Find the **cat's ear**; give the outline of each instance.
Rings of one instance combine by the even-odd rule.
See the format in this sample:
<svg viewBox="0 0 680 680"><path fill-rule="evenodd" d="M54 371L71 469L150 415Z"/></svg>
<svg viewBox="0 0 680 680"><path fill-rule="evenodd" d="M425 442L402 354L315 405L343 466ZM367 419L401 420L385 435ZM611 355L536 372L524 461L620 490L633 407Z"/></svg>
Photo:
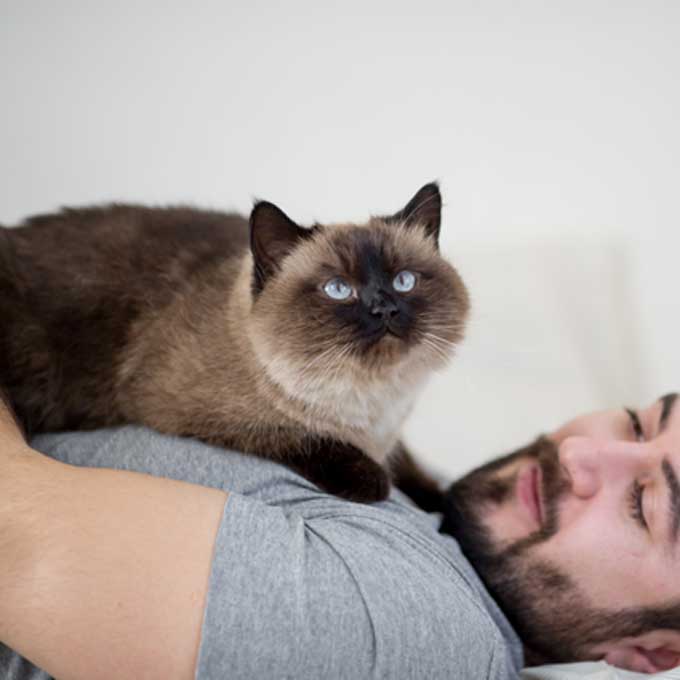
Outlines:
<svg viewBox="0 0 680 680"><path fill-rule="evenodd" d="M427 234L432 237L437 247L441 222L441 215L442 201L440 191L437 183L433 182L425 185L418 191L403 209L386 219L387 222L400 222L410 226L418 224L425 228Z"/></svg>
<svg viewBox="0 0 680 680"><path fill-rule="evenodd" d="M256 293L261 291L267 279L279 269L281 260L292 251L301 239L311 236L312 230L300 227L288 217L285 213L272 203L264 201L258 201L253 208L250 217L250 242L251 250L254 260L254 289Z"/></svg>

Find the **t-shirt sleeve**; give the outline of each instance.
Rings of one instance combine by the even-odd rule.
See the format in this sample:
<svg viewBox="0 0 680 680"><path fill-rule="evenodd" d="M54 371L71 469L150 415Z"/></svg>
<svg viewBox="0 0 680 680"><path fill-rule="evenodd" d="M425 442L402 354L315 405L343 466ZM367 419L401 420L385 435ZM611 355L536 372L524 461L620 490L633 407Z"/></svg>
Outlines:
<svg viewBox="0 0 680 680"><path fill-rule="evenodd" d="M517 677L500 635L468 583L456 569L429 551L417 536L399 531L374 508L328 508L326 513L298 513L298 509L273 505L237 494L229 494L216 541L196 675L198 680L270 678L287 679L427 678L434 680L504 679Z"/></svg>
<svg viewBox="0 0 680 680"><path fill-rule="evenodd" d="M333 549L300 515L287 513L282 509L236 494L230 493L216 540L196 675L199 680L221 678L357 678L370 676L375 641L366 607L350 572Z"/></svg>

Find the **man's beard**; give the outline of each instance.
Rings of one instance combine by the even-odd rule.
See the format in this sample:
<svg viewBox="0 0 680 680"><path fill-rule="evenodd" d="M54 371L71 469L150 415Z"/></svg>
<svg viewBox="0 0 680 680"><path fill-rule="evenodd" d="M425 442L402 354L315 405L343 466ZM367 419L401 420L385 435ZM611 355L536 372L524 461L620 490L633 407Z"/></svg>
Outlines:
<svg viewBox="0 0 680 680"><path fill-rule="evenodd" d="M608 638L613 631L607 626L602 631L591 618L596 612L589 608L570 576L549 562L532 558L529 549L551 538L559 529L559 501L570 486L562 473L555 444L545 437L540 437L531 445L475 470L453 484L447 492L442 532L453 535L489 590L517 631L525 646L528 662L537 663L572 661L587 657L586 647L597 641L592 636ZM501 473L507 465L520 459L539 464L542 475L543 518L541 527L527 536L512 542L496 541L484 521L485 516L515 493L517 474L505 475Z"/></svg>

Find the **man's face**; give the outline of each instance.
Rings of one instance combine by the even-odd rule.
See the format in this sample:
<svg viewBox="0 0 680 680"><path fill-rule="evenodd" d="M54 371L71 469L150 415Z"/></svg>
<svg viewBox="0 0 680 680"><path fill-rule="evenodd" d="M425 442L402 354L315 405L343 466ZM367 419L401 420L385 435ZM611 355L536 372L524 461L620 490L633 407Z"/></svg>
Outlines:
<svg viewBox="0 0 680 680"><path fill-rule="evenodd" d="M671 394L638 411L619 410L596 413L578 418L532 445L467 475L450 488L443 530L456 535L462 547L516 627L535 660L558 661L603 657L617 665L650 672L680 663L680 442L680 399Z"/></svg>

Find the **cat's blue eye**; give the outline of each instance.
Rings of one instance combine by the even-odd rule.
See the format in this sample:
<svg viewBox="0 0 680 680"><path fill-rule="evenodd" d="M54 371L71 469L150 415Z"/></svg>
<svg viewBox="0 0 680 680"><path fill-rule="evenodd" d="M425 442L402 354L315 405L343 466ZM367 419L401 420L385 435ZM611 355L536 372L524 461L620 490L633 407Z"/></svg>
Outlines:
<svg viewBox="0 0 680 680"><path fill-rule="evenodd" d="M415 275L411 272L407 270L403 270L394 277L392 285L396 291L404 293L411 291L415 287L416 279Z"/></svg>
<svg viewBox="0 0 680 680"><path fill-rule="evenodd" d="M336 277L327 282L324 286L323 289L325 293L329 298L340 301L348 299L352 295L353 291L352 287L340 277Z"/></svg>

